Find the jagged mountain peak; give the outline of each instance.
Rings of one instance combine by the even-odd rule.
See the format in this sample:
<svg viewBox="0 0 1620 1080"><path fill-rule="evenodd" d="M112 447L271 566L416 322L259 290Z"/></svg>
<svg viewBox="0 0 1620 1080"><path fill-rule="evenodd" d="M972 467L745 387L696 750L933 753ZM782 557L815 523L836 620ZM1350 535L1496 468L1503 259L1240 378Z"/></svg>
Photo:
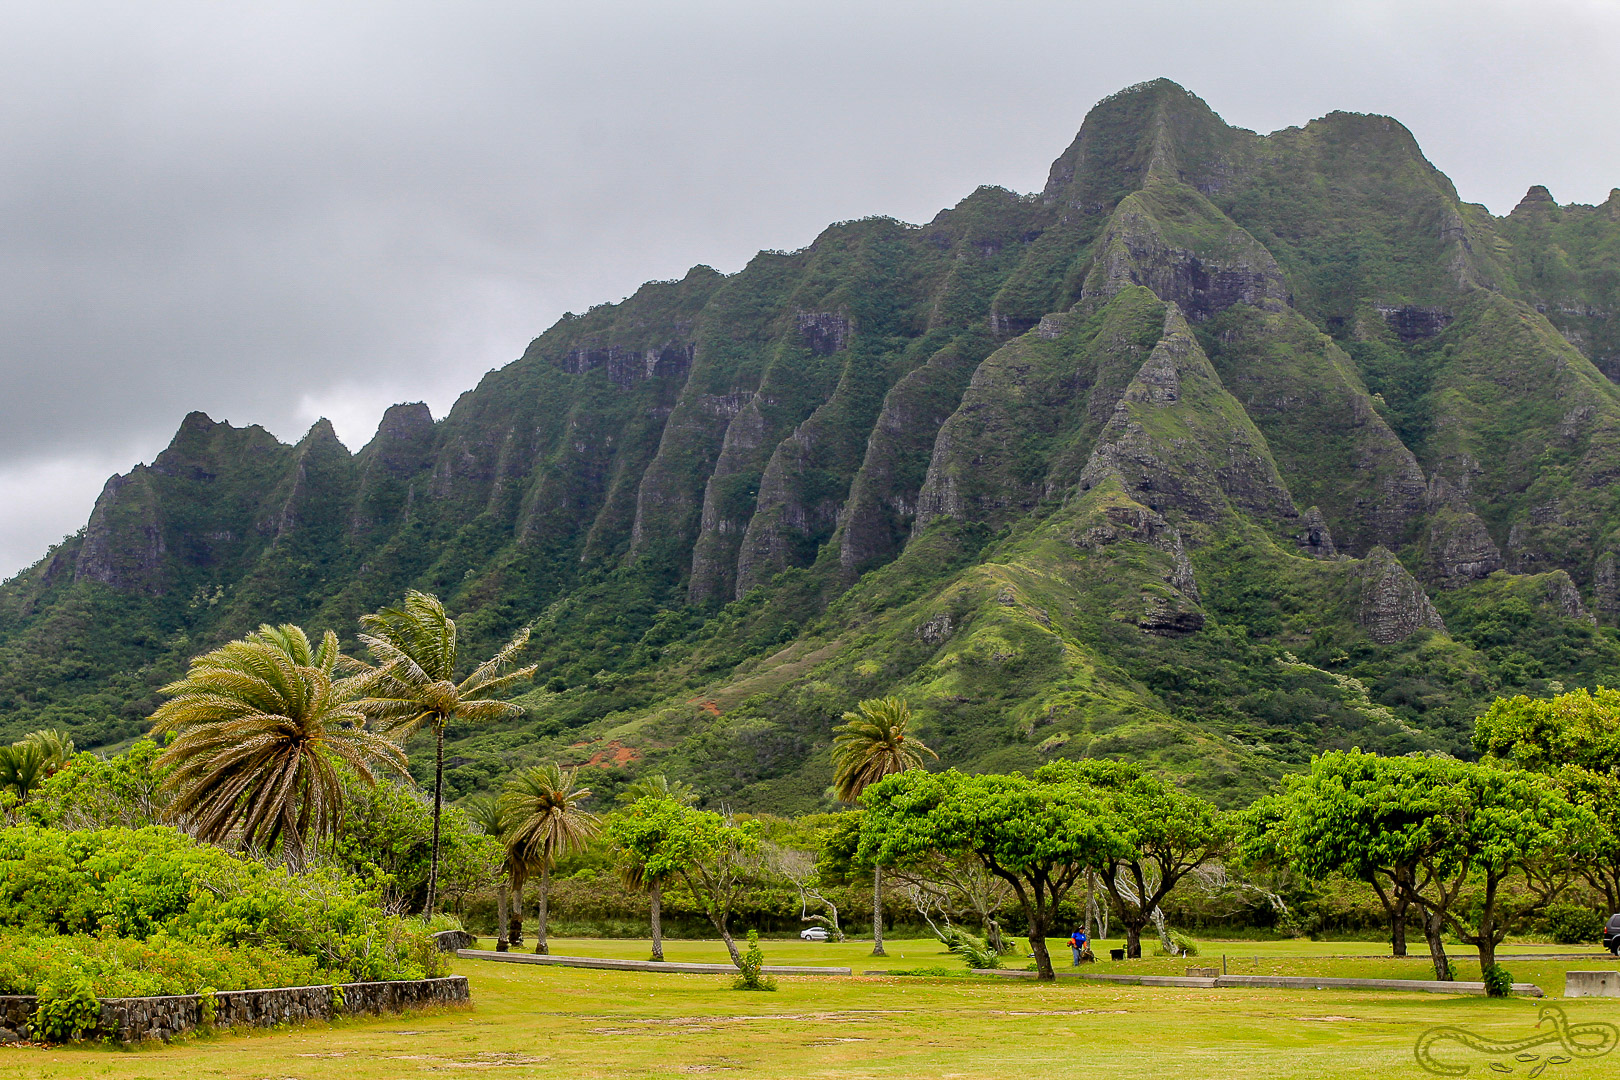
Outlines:
<svg viewBox="0 0 1620 1080"><path fill-rule="evenodd" d="M703 266L558 321L436 419L424 403L395 405L352 457L321 420L294 446L192 413L157 460L109 482L85 531L0 590L0 720L71 727L86 746L117 742L142 730L157 688L196 652L273 618L352 633L357 616L421 587L445 598L475 652L540 618L531 655L547 685L522 719L497 732L455 735L450 793L486 786L515 761L599 762L592 784L610 795L626 770L660 767L743 809L808 809L821 798L830 720L860 699L901 693L948 765L1026 769L1053 755L1122 755L1150 760L1229 802L1328 745L1467 753L1466 722L1489 696L1620 677L1620 395L1607 378L1620 373L1620 192L1601 208L1534 200L1502 219L1465 203L1394 119L1339 112L1264 136L1227 125L1204 101L1166 79L1100 101L1034 196L983 186L921 227L873 217L832 224L799 252L762 252L734 275Z"/></svg>

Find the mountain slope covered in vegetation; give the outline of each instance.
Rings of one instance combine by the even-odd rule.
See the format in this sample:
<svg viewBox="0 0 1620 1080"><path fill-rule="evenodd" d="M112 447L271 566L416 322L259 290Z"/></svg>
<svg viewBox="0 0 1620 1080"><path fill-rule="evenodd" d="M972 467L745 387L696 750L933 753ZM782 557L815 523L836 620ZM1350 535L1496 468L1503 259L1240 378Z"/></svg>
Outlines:
<svg viewBox="0 0 1620 1080"><path fill-rule="evenodd" d="M423 405L394 406L367 447L351 455L322 420L295 446L193 413L157 459L109 481L86 528L0 588L0 718L13 731L64 725L89 746L132 738L189 656L269 620L352 634L358 617L416 586L443 596L480 652L532 621L540 678L510 726L450 732L452 794L478 790L515 765L555 756L599 770L591 786L607 792L653 765L734 806L790 811L825 803L831 726L857 699L902 693L947 765L1025 769L1057 755L1146 758L1228 804L1326 747L1465 752L1472 719L1493 696L1620 678L1620 189L1601 206L1560 206L1538 187L1505 219L1464 201L1395 120L1343 112L1265 136L1228 126L1194 95L1161 79L1098 103L1038 194L981 188L922 227L878 218L834 224L801 252L762 252L734 276L703 268L559 322L435 421Z"/></svg>

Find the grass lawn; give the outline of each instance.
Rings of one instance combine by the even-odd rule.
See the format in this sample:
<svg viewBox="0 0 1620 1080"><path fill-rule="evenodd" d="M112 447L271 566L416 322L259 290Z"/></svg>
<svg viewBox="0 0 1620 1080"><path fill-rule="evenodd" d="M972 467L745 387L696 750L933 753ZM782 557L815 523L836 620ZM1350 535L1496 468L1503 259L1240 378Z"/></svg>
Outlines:
<svg viewBox="0 0 1620 1080"><path fill-rule="evenodd" d="M708 1073L745 1077L1378 1077L1426 1076L1413 1059L1413 1042L1428 1027L1453 1024L1501 1041L1532 1036L1544 1002L1371 992L1159 989L1068 981L1054 985L989 977L782 977L776 994L733 992L726 977L615 972L464 961L457 966L473 981L474 1009L199 1038L132 1051L102 1048L0 1049L0 1076L19 1078L300 1078L304 1080L391 1080L398 1077L489 1074L507 1077L680 1077ZM869 958L870 944L765 943L769 962L822 962L857 968L950 966L936 942L891 941L888 962ZM1392 960L1336 961L1321 943L1208 943L1202 960L1245 949L1262 964L1412 963ZM1620 1000L1557 1001L1572 1023L1620 1022ZM645 941L557 941L554 951L644 957ZM1609 1057L1548 1066L1547 1077L1611 1076L1620 1065L1619 1052ZM1535 1063L1504 1060L1512 1074L1489 1071L1490 1058L1449 1047L1446 1060L1470 1065L1469 1075L1529 1075ZM718 942L669 942L671 960L723 958ZM1540 964L1561 994L1563 967L1602 964ZM1278 944L1294 945L1296 956L1262 955ZM1363 943L1339 943L1340 954L1372 951ZM1552 1044L1530 1051L1545 1056L1559 1050Z"/></svg>

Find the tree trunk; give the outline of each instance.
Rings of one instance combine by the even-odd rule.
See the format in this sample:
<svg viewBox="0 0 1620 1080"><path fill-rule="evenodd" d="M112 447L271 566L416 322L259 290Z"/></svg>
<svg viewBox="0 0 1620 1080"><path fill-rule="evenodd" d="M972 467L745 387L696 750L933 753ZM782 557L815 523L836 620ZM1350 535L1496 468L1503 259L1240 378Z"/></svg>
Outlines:
<svg viewBox="0 0 1620 1080"><path fill-rule="evenodd" d="M509 945L514 949L520 948L523 943L523 893L525 882L521 879L515 878L513 884L513 919Z"/></svg>
<svg viewBox="0 0 1620 1080"><path fill-rule="evenodd" d="M743 966L741 955L732 936L729 931L728 922L726 918L710 914L711 921L720 934L733 963L741 971Z"/></svg>
<svg viewBox="0 0 1620 1080"><path fill-rule="evenodd" d="M1404 900L1390 916L1391 924L1391 934L1392 956L1397 957L1404 957L1408 955L1406 936L1406 904Z"/></svg>
<svg viewBox="0 0 1620 1080"><path fill-rule="evenodd" d="M536 955L549 953L547 932L550 874L549 862L543 862L541 868L540 888L537 906L537 943L534 951Z"/></svg>
<svg viewBox="0 0 1620 1080"><path fill-rule="evenodd" d="M434 796L430 870L428 880L424 916L431 917L434 912L436 900L437 876L440 853L440 828L442 809L444 727L442 721L434 724L436 744Z"/></svg>
<svg viewBox="0 0 1620 1080"><path fill-rule="evenodd" d="M654 877L649 883L650 917L652 940L652 951L651 960L656 961L663 961L664 957L662 940L661 917L661 883Z"/></svg>
<svg viewBox="0 0 1620 1080"><path fill-rule="evenodd" d="M1495 964L1495 953L1496 943L1492 934L1481 934L1477 939L1476 944L1482 975L1486 968Z"/></svg>
<svg viewBox="0 0 1620 1080"><path fill-rule="evenodd" d="M1056 976L1051 961L1046 942L1047 925L1046 919L1031 919L1031 932L1029 940L1036 961L1037 977L1038 981L1055 981Z"/></svg>
<svg viewBox="0 0 1620 1080"><path fill-rule="evenodd" d="M504 873L497 889L497 934L496 951L505 952L509 950L508 893L508 884Z"/></svg>
<svg viewBox="0 0 1620 1080"><path fill-rule="evenodd" d="M1425 935L1434 968L1436 981L1452 981L1442 937L1443 924L1440 916L1436 913L1425 910L1423 918Z"/></svg>
<svg viewBox="0 0 1620 1080"><path fill-rule="evenodd" d="M1141 926L1128 923L1125 925L1126 945L1126 957L1132 959L1139 959L1141 955Z"/></svg>
<svg viewBox="0 0 1620 1080"><path fill-rule="evenodd" d="M886 956L883 939L882 884L881 866L874 866L873 907L873 924L874 946L871 956Z"/></svg>

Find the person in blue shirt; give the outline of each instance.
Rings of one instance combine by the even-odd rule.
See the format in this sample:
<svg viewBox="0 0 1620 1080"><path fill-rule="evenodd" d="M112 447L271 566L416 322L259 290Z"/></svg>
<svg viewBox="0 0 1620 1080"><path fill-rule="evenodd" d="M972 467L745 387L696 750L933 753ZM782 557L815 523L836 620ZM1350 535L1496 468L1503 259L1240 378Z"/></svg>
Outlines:
<svg viewBox="0 0 1620 1080"><path fill-rule="evenodd" d="M1089 938L1084 929L1076 929L1072 934L1069 940L1069 944L1073 955L1072 966L1078 966L1082 961L1082 956L1089 952L1088 944Z"/></svg>

